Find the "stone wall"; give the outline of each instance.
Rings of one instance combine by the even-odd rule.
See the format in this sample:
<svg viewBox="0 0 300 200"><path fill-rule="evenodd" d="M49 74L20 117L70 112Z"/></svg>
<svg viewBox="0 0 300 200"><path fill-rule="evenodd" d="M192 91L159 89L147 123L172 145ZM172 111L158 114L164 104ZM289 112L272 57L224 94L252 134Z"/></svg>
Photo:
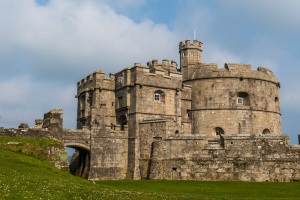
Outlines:
<svg viewBox="0 0 300 200"><path fill-rule="evenodd" d="M205 134L209 137L219 137L216 134L216 129L219 128L223 130L224 134L254 134L269 133L281 135L281 122L280 105L279 84L272 72L264 68L258 68L258 71L252 71L250 65L234 64L226 64L224 69L219 69L215 64L199 64L194 66L194 71L189 80L183 81L192 86L192 98L191 119L193 126L193 134Z"/></svg>
<svg viewBox="0 0 300 200"><path fill-rule="evenodd" d="M93 129L92 141L91 146L91 164L90 162L91 168L89 174L89 179L96 180L114 180L125 179L127 174L128 160L128 139L127 134L123 133Z"/></svg>
<svg viewBox="0 0 300 200"><path fill-rule="evenodd" d="M55 140L58 140L58 136L62 134L54 131L59 129L59 126L55 128L55 123L57 126L57 121L53 119L51 121L48 117L49 122L53 122L53 124L49 123L48 122L49 128L7 128L9 129L1 128L0 131L0 137L12 137L33 138L39 139L43 138L47 138ZM68 156L65 146L64 147L63 143L60 145L54 145L46 147L47 148L42 150L46 153L48 162L52 164L56 167L60 169L68 169L68 160L67 162ZM17 146L24 145L29 145L27 144L21 144L12 142L11 144L7 144L7 148L10 149L10 148L14 149L18 148ZM11 147L15 145L17 147ZM36 152L37 155L40 152ZM26 149L25 152L26 154Z"/></svg>
<svg viewBox="0 0 300 200"><path fill-rule="evenodd" d="M153 145L149 179L162 179L199 180L232 180L255 181L298 181L300 177L300 169L299 162L300 146L292 146L287 144L288 140L287 136L275 136L271 135L267 136L247 135L242 136L224 136L223 143L224 147L219 144L206 142L203 138L194 139L190 138L165 139L161 138L153 142Z"/></svg>

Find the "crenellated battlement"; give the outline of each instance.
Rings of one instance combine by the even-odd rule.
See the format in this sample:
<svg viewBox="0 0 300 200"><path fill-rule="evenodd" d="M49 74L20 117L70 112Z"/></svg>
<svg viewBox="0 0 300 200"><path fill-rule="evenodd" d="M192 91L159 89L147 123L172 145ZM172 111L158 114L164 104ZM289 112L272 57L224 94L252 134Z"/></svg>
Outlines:
<svg viewBox="0 0 300 200"><path fill-rule="evenodd" d="M114 89L115 75L111 73L110 72L109 77L106 77L104 72L101 70L96 70L95 72L87 76L77 83L78 94L84 91L92 90L95 88L110 89Z"/></svg>
<svg viewBox="0 0 300 200"><path fill-rule="evenodd" d="M95 81L102 80L106 80L110 81L108 80L114 81L115 76L113 76L115 75L111 73L110 72L109 77L106 77L104 72L101 70L96 70L94 73L90 74L77 83L78 86L80 87L88 83L97 82Z"/></svg>
<svg viewBox="0 0 300 200"><path fill-rule="evenodd" d="M197 49L202 51L202 44L203 44L202 42L197 40L193 40L193 43L190 42L190 40L185 40L185 42L181 41L179 45L179 51L181 51L187 49Z"/></svg>
<svg viewBox="0 0 300 200"><path fill-rule="evenodd" d="M162 70L173 71L177 71L177 62L173 60L172 59L171 64L168 59L163 59L161 63L160 62L159 64L157 59L153 59L152 61L147 62L147 67L151 68L149 69L157 70L161 69Z"/></svg>
<svg viewBox="0 0 300 200"><path fill-rule="evenodd" d="M145 84L149 83L161 84L165 83L165 84L169 85L170 80L182 81L182 74L181 72L177 70L177 65L176 61L171 60L171 62L167 59L163 59L161 63L159 63L157 59L153 59L152 61L147 62L147 65L145 66L140 63L134 63L133 67L123 69L123 70L115 74L116 86L118 88L138 83L139 84Z"/></svg>
<svg viewBox="0 0 300 200"><path fill-rule="evenodd" d="M252 70L252 66L248 64L225 63L224 68L218 68L218 65L214 63L210 64L198 63L198 64L194 66L192 70L190 70L190 72L188 80L198 79L217 78L240 78L241 80L246 79L257 79L278 83L277 79L272 71L266 68L262 67L258 67L257 70Z"/></svg>
<svg viewBox="0 0 300 200"><path fill-rule="evenodd" d="M165 59L160 63L155 59L148 62L146 66L145 66L140 63L134 63L133 67L123 69L123 70L115 74L115 84L117 90L121 88L127 87L131 87L136 85L140 85L140 87L145 86L164 87L176 89L181 87L182 77L182 73L177 70L177 64L175 61L171 61Z"/></svg>

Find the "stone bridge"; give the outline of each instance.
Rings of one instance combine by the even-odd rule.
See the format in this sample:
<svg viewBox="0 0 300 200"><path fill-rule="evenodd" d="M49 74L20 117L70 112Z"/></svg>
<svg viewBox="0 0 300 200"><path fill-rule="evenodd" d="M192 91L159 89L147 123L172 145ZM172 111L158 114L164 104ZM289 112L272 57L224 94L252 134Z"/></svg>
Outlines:
<svg viewBox="0 0 300 200"><path fill-rule="evenodd" d="M73 174L87 179L89 175L91 156L91 131L88 129L62 129L63 121L63 114L62 110L53 109L49 112L44 114L44 119L37 119L34 127L30 128L27 124L23 123L17 128L0 128L0 136L20 137L43 138L49 138L58 140L64 143L65 146L73 148L76 150L69 165L70 172ZM64 166L60 167L68 167L66 166L67 161L64 161Z"/></svg>
<svg viewBox="0 0 300 200"><path fill-rule="evenodd" d="M90 159L91 145L90 147L91 141L90 143L91 138L90 131L80 130L72 130L64 129L62 132L61 137L57 138L60 140L64 143L66 147L74 148L76 150L72 157L71 161L70 162L69 167L71 174L82 177L87 179L89 174L90 166Z"/></svg>

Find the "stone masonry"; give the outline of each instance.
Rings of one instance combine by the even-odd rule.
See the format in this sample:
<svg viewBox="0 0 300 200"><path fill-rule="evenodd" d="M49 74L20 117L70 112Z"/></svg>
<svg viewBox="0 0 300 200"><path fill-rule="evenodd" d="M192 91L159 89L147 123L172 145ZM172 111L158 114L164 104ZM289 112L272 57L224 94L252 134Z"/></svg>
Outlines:
<svg viewBox="0 0 300 200"><path fill-rule="evenodd" d="M62 128L62 111L51 111L45 115L43 120L37 120L35 128L29 130L41 129L48 135L64 142L66 146L73 147L77 149L70 165L70 172L76 175L93 180L128 179L209 180L275 181L298 181L300 177L300 145L289 145L289 137L282 134L281 126L280 99L280 84L272 72L262 66L253 71L251 65L226 63L223 69L214 64L207 64L202 61L202 42L195 40L191 42L187 40L179 43L180 64L164 59L161 63L156 60L149 61L146 66L136 63L131 67L122 70L106 77L103 71L98 70L78 82L76 99L78 99L77 130L67 130Z"/></svg>
<svg viewBox="0 0 300 200"><path fill-rule="evenodd" d="M78 82L78 113L77 128L87 128L95 135L91 149L91 170L89 174L89 179L171 179L194 180L233 180L256 181L292 181L299 180L300 174L300 147L296 145L290 145L288 136L282 134L281 125L280 102L280 84L272 71L260 66L255 72L250 65L226 63L224 68L220 68L215 64L207 64L202 62L202 43L196 40L192 43L187 40L179 43L180 66L174 61L164 60L160 63L156 60L149 61L146 66L136 63L131 67L106 77L103 71L97 71Z"/></svg>

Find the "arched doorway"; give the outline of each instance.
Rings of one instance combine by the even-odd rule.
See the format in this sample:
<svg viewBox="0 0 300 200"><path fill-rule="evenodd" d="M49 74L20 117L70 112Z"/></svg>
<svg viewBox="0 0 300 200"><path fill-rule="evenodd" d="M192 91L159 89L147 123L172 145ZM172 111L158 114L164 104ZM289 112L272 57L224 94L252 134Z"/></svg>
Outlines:
<svg viewBox="0 0 300 200"><path fill-rule="evenodd" d="M89 172L90 168L90 151L85 148L74 145L66 145L68 149L67 150L70 157L69 159L68 157L69 165L69 169L71 174L83 178L88 179Z"/></svg>

